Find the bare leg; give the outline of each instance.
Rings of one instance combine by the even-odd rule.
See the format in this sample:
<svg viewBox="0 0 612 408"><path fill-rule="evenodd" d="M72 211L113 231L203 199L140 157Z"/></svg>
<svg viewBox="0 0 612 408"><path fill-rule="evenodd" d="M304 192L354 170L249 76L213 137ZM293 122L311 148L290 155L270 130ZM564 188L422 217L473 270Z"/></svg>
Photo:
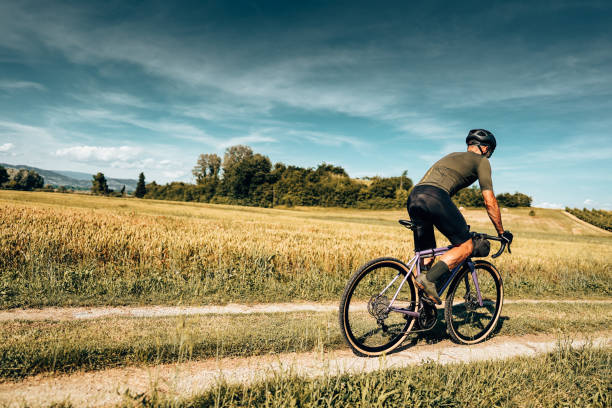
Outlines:
<svg viewBox="0 0 612 408"><path fill-rule="evenodd" d="M429 258L424 258L422 262L422 264L424 267L428 267L429 266L434 262L435 258L436 257L433 257Z"/></svg>
<svg viewBox="0 0 612 408"><path fill-rule="evenodd" d="M471 238L458 246L453 248L441 256L440 255L440 260L445 262L450 270L458 265L463 261L472 253L473 249L473 243Z"/></svg>

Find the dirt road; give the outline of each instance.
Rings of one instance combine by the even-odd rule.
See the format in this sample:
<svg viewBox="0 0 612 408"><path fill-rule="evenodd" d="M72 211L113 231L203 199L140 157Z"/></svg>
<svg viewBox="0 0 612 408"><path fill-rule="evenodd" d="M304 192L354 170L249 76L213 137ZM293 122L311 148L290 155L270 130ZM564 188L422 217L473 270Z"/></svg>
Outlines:
<svg viewBox="0 0 612 408"><path fill-rule="evenodd" d="M71 307L65 308L53 307L38 309L13 309L0 311L0 321L15 320L52 320L57 321L68 320L91 319L110 317L161 317L185 315L230 314L272 313L295 312L329 312L338 310L338 303L321 303L305 302L303 303L276 303L254 304L230 304L222 306L153 306L131 307ZM598 300L554 300L520 299L516 300L505 299L504 304L526 303L530 304L539 303L583 303L588 304L605 303L612 304L612 299ZM366 304L361 305L365 310Z"/></svg>
<svg viewBox="0 0 612 408"><path fill-rule="evenodd" d="M552 351L559 340L552 336L524 336L520 337L497 337L483 343L471 346L459 346L445 340L435 345L418 345L393 354L382 359L356 357L348 350L336 351L328 353L320 352L280 354L245 358L229 358L140 368L133 367L57 376L40 376L27 379L21 382L0 384L0 403L11 407L48 405L54 402L68 401L76 406L107 406L121 403L127 389L133 395L150 392L155 388L167 397L184 398L214 387L221 379L231 383L249 383L271 377L275 374L289 372L305 377L374 371L380 369L404 367L430 361L443 364L508 358L518 356L529 356ZM612 332L598 332L591 340L595 346L612 346ZM571 342L576 347L588 342L583 338L576 338Z"/></svg>
<svg viewBox="0 0 612 408"><path fill-rule="evenodd" d="M571 219L594 232L604 233L606 235L612 235L612 232L608 231L604 229L588 223L582 220L566 211L561 212Z"/></svg>

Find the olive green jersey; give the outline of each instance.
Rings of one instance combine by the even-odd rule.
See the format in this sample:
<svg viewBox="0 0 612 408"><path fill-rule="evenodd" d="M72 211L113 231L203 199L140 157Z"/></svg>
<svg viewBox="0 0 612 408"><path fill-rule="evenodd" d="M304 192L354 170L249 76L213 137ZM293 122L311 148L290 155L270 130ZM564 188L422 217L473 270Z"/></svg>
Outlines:
<svg viewBox="0 0 612 408"><path fill-rule="evenodd" d="M467 151L451 153L441 159L431 167L417 185L430 185L438 187L444 190L451 196L455 194L460 190L472 184L474 181L479 180L481 190L493 190L492 183L490 161L483 155Z"/></svg>

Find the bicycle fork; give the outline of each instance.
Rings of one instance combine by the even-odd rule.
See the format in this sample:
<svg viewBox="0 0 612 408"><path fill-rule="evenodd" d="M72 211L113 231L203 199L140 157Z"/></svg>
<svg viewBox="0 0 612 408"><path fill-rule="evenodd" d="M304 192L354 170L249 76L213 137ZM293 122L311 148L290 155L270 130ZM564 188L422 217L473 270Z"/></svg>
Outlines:
<svg viewBox="0 0 612 408"><path fill-rule="evenodd" d="M474 285L476 290L478 303L481 308L483 306L483 302L481 292L479 286L478 279L474 263L470 260L469 261L468 259L467 264L471 272ZM466 273L466 276L465 274L467 292L469 293L470 291L469 285L469 281Z"/></svg>

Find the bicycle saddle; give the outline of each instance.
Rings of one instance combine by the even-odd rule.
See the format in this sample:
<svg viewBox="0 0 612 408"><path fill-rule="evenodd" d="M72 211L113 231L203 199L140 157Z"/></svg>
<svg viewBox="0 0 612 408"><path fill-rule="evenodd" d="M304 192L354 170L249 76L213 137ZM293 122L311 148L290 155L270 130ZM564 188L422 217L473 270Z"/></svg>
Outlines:
<svg viewBox="0 0 612 408"><path fill-rule="evenodd" d="M416 224L409 220L405 220L401 219L397 221L399 222L399 223L409 229L414 231L416 228Z"/></svg>

